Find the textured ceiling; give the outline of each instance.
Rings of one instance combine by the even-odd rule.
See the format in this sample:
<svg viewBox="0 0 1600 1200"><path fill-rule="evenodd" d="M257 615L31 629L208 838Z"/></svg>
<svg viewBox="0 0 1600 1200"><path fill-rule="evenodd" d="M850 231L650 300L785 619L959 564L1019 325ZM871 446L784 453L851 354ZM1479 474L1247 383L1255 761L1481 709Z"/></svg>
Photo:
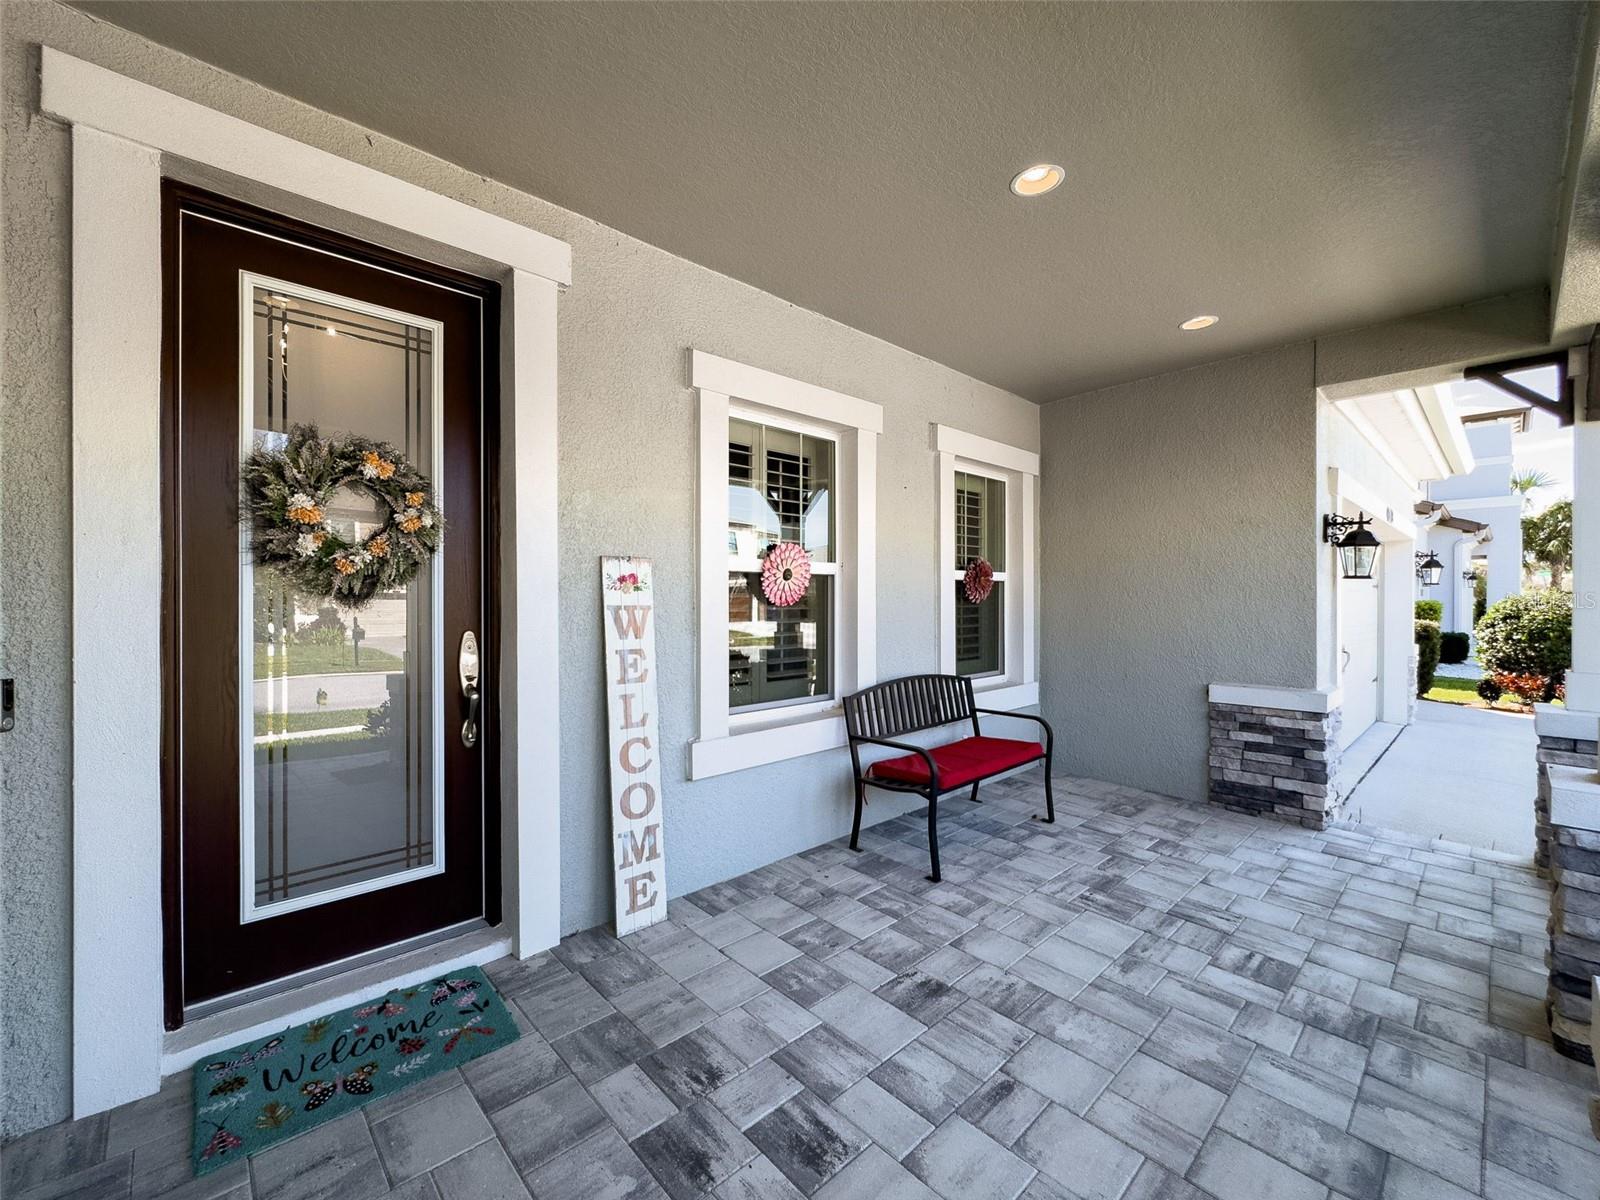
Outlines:
<svg viewBox="0 0 1600 1200"><path fill-rule="evenodd" d="M1038 401L1308 336L1547 283L1581 10L1572 4L805 4L155 3L81 3L100 17L600 221L687 258ZM1067 182L1046 198L1019 201L1006 188L1015 170L1040 159L1065 165ZM1177 322L1196 313L1219 313L1223 322L1205 333L1180 334Z"/></svg>

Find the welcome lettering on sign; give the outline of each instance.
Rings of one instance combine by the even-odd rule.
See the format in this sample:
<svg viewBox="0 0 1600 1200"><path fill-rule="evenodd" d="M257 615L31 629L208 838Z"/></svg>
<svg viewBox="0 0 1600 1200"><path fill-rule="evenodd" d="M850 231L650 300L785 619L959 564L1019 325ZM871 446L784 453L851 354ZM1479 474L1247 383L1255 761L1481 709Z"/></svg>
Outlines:
<svg viewBox="0 0 1600 1200"><path fill-rule="evenodd" d="M666 918L667 909L662 832L662 807L658 753L652 563L647 558L601 557L605 662L608 696L609 746L616 906L615 923L618 938Z"/></svg>

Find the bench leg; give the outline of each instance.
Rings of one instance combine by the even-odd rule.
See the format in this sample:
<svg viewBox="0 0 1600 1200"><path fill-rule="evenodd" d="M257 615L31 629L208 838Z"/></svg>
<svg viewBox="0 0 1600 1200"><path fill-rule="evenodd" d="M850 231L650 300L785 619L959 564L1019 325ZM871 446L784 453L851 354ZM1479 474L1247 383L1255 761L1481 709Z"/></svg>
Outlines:
<svg viewBox="0 0 1600 1200"><path fill-rule="evenodd" d="M1047 753L1045 760L1046 777L1045 782L1045 792L1047 804L1047 815L1045 819L1046 823L1053 823L1055 819L1054 814L1052 782L1052 755Z"/></svg>
<svg viewBox="0 0 1600 1200"><path fill-rule="evenodd" d="M979 791L979 781L975 781L972 786L972 789L968 800L973 803L979 803L978 795Z"/></svg>
<svg viewBox="0 0 1600 1200"><path fill-rule="evenodd" d="M929 794L928 799L928 830L931 866L931 873L928 877L931 882L937 883L941 881L937 832L937 817L936 813L937 795Z"/></svg>
<svg viewBox="0 0 1600 1200"><path fill-rule="evenodd" d="M855 807L853 824L849 847L853 851L859 852L859 838L864 801L864 784L858 780L855 789Z"/></svg>

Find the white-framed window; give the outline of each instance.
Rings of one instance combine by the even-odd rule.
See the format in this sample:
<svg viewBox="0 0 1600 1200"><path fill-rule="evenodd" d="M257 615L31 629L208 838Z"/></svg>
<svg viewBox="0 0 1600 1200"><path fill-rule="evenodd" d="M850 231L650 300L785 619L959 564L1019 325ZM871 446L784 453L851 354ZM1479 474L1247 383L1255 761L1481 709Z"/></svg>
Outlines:
<svg viewBox="0 0 1600 1200"><path fill-rule="evenodd" d="M697 779L839 746L845 742L839 698L876 680L875 587L876 451L883 418L879 405L695 350L691 357L691 378L699 403L698 535L699 735L690 748L689 778ZM760 576L764 558L774 544L799 542L811 558L811 583L803 598L791 605L772 605L763 594Z"/></svg>
<svg viewBox="0 0 1600 1200"><path fill-rule="evenodd" d="M1037 702L1036 522L1038 454L942 425L934 425L932 439L938 462L941 671L971 677L985 707L1023 707ZM978 558L987 561L993 569L993 591L977 604L967 600L964 583L968 567Z"/></svg>

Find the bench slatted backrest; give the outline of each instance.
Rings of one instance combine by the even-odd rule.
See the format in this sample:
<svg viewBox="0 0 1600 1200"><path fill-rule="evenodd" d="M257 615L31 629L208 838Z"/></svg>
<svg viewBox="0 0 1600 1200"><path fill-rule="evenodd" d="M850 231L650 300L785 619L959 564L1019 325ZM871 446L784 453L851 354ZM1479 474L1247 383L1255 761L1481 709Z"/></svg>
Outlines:
<svg viewBox="0 0 1600 1200"><path fill-rule="evenodd" d="M904 677L875 685L845 698L843 702L849 736L890 739L945 724L975 719L971 680L960 676L929 674Z"/></svg>

